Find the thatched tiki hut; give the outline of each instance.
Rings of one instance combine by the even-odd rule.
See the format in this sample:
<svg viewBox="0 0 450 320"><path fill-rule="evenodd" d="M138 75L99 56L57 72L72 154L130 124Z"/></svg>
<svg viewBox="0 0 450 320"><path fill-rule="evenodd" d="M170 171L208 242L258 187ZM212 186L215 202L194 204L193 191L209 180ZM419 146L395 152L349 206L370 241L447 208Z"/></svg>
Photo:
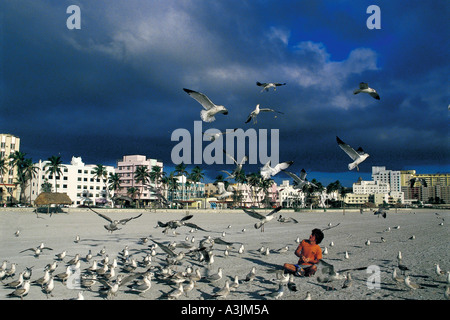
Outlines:
<svg viewBox="0 0 450 320"><path fill-rule="evenodd" d="M36 206L48 206L48 213L52 204L59 205L71 205L72 201L66 193L60 193L44 192L39 194L39 195L34 202Z"/></svg>

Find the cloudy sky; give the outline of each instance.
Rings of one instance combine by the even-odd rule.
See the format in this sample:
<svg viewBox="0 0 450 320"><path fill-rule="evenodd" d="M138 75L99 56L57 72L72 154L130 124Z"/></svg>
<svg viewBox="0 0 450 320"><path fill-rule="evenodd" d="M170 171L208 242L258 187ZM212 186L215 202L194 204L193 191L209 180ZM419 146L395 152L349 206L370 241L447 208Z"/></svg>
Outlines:
<svg viewBox="0 0 450 320"><path fill-rule="evenodd" d="M226 106L229 115L218 115L215 122L202 124L202 128L224 130L233 128L279 130L279 161L293 160L292 171L307 170L309 179L315 178L325 185L338 179L349 187L360 176L369 181L372 166L383 166L392 170L416 169L420 173L449 172L449 48L448 44L450 3L446 1L256 1L229 0L225 1L158 1L108 0L84 1L28 0L2 0L0 6L0 131L21 137L21 151L36 162L58 154L67 164L73 156L81 156L86 164L114 165L123 155L140 154L163 161L167 173L174 169L170 153L178 142L170 140L172 133L181 127L193 133L195 121L200 121L201 106L181 89L187 88L205 93L216 103ZM348 171L349 158L336 144L336 135L355 148L361 146L370 156L360 167L360 171ZM285 114L261 114L256 124L244 124L249 112L258 104L280 110ZM81 29L68 29L66 23L71 14L65 12L69 5L78 5L81 11ZM382 29L369 29L365 23L371 15L366 12L369 5L379 5ZM377 90L382 98L378 101L366 94L353 95L362 80ZM261 92L255 81L288 83L275 91ZM210 181L226 166L201 165ZM261 164L244 167L247 173L258 170Z"/></svg>

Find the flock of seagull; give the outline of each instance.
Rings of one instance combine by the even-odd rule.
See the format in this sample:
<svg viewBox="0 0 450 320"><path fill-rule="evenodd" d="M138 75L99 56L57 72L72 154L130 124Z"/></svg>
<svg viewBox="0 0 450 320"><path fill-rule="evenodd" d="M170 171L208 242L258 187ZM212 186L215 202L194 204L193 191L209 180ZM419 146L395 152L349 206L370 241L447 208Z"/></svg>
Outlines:
<svg viewBox="0 0 450 320"><path fill-rule="evenodd" d="M205 94L191 89L183 88L186 93L202 105L203 109L201 110L200 117L205 122L212 122L216 120L215 115L220 114L227 115L229 111L225 106L216 104ZM260 173L263 179L269 179L281 171L285 172L292 178L299 189L306 184L312 185L305 179L306 173L303 168L300 177L285 170L294 162L292 161L285 161L271 166L270 160L260 169ZM352 171L355 167L359 172L359 165L370 156L360 147L356 150L344 142L338 137L336 137L338 146L354 161L348 165L348 169ZM253 111L252 109L245 122L246 124L253 120L253 124L257 124L257 116L262 112L269 112L283 114L283 112L270 108L262 108L258 103ZM354 90L353 94L366 93L380 101L380 96L376 90L369 87L367 83L361 82L358 89ZM286 83L280 83L274 82L262 83L257 80L256 85L262 88L261 93L269 91L272 87L275 92L277 87L286 85ZM234 192L234 188L225 189L224 184L220 182L218 186L219 192L219 200L227 197ZM202 133L209 137L210 141L214 141L222 135L236 132L236 127L234 130L214 133ZM231 173L225 171L230 179L234 177L248 158L244 157L239 164L233 159L237 166L235 170ZM232 158L231 156L227 154L228 157Z"/></svg>
<svg viewBox="0 0 450 320"><path fill-rule="evenodd" d="M155 282L170 286L170 291L164 290L157 299L190 299L189 294L195 290L204 290L200 299L225 299L235 292L248 292L254 290L250 285L258 282L267 284L251 294L256 299L280 299L288 293L293 292L307 300L313 299L312 293L299 290L297 278L284 272L280 264L264 263L263 258L273 254L283 254L291 252L289 244L278 249L272 249L264 245L258 250L246 248L243 243L229 240L226 236L231 232L231 225L217 237L210 236L217 231L207 230L190 221L195 215L187 214L179 219L157 222L156 228L162 229L162 234L168 237L183 235L183 230L187 234L184 240L157 239L154 235L136 239L137 245L132 248L127 244L119 252L107 252L105 246L97 253L93 253L91 247L84 257L79 253L69 257L67 250L54 254L53 261L45 265L42 274L36 276L38 267L28 266L19 272L18 264L4 260L0 267L0 280L5 288L12 289L7 296L23 299L36 286L47 298L54 297L53 293L59 282L69 288L76 289L77 296L71 300L83 300L85 292L97 293L99 298L114 299L120 292L145 298L147 293ZM352 276L355 271L367 270L367 266L363 266L337 270L330 262L334 258L328 259L336 243L332 241L323 247L324 258L318 264L318 270L315 276L304 281L315 282L327 290L350 290L355 280ZM392 282L397 286L403 284L406 290L412 291L431 286L438 287L441 282L446 283L445 298L449 299L450 271L443 271L438 264L434 264L435 275L438 279L435 285L415 282L410 275L412 267L405 264L402 252L398 251L396 263L392 269ZM299 223L295 218L281 216L280 206L266 214L250 209L243 209L247 215L257 220L254 227L264 233L264 225L271 223ZM256 262L246 274L228 276L225 271L226 266L217 263L231 256ZM38 246L20 250L20 255L30 251L38 263L41 254L50 255L53 249L40 242ZM114 225L124 225L133 220L140 218L142 214L129 218L115 220L91 208L91 211ZM400 230L400 225L382 231L387 234L378 241L365 240L364 246L381 245L386 242L386 236L394 230ZM327 227L321 229L325 232L340 225L329 223ZM111 234L121 229L111 228L109 224L104 227ZM386 218L386 213L377 211L373 214ZM345 251L343 259L351 259L349 252ZM59 265L63 266L64 272L57 272ZM72 242L79 243L83 240L78 237ZM20 233L16 232L13 237L20 238ZM405 241L416 240L414 235ZM437 212L437 219L444 220ZM301 241L299 237L295 241L298 245ZM261 259L259 264L257 258Z"/></svg>
<svg viewBox="0 0 450 320"><path fill-rule="evenodd" d="M120 291L144 297L155 282L171 285L172 291L161 294L161 299L178 299L183 296L188 297L190 293L203 282L214 287L214 292L205 297L209 299L225 299L245 283L250 284L261 279L255 266L244 276L235 275L232 281L226 277L223 266L219 266L216 273L213 268L217 250L223 251L223 258L230 256L232 252L238 257L243 256L246 250L244 243L225 241L226 231L222 231L222 237L212 237L206 234L199 240L186 236L185 240L171 243L155 239L151 236L139 239L139 243L142 247L132 249L126 246L112 258L105 248L95 255L90 249L84 258L78 253L70 259L65 251L55 254L53 262L44 266L44 274L32 281L33 267L27 267L19 273L17 279L12 280L18 271L17 264L4 261L0 266L0 280L5 287L12 290L7 296L23 299L29 292L32 286L38 287L47 297L51 297L58 281L78 289L77 296L72 299L82 300L84 291L95 291L94 286L99 285L96 291L102 298L111 299L117 296ZM329 290L336 282L341 281L340 289L347 290L353 285L352 271L366 270L368 266L338 270L323 258L319 263L315 279ZM263 279L275 285L271 292L258 293L258 296L266 299L281 299L287 290L294 292L298 290L294 276L285 273L280 266L265 270L275 276L272 280ZM306 179L306 172L303 168L299 176L286 170L292 165L294 161L285 161L272 166L269 161L260 170L261 176L267 180L282 171L294 180L294 188L299 189L306 185L314 185ZM180 219L163 222L158 220L155 228L162 228L163 235L180 235L178 228L190 228L189 233L202 232L210 233L215 231L205 229L191 222L194 215L186 215ZM228 111L226 107L214 104L205 94L188 89L182 89L203 106L200 116L203 121L212 122L219 113L227 115ZM264 233L265 225L273 221L297 224L298 220L291 217L286 218L279 214L281 207L277 207L266 214L250 209L242 209L248 216L257 220L253 227ZM403 262L400 250L397 257L397 264L392 273L392 280L396 283L403 283L410 290L420 289L421 285L413 282L410 276L405 274L410 270ZM336 136L338 146L354 161L348 165L349 170L357 168L369 155L360 148L355 150ZM142 213L133 217L116 220L91 208L92 212L109 223L103 226L111 234L119 230L128 223L141 217ZM42 243L38 246L20 250L20 254L31 251L36 259L42 254L53 250ZM255 122L260 112L284 113L270 108L260 108L259 103L244 123ZM236 167L232 172L224 171L229 179L234 178L248 158L246 157L238 161L224 151L225 155L232 159ZM379 94L365 83L361 83L353 94L366 93L379 100ZM444 272L436 263L435 272L438 277L446 276L447 285L444 295L449 299L450 271ZM288 245L275 250L263 247L256 251L262 256L267 256L273 252L282 253L290 252ZM226 189L224 182L218 182L218 199L225 198L233 194L234 189ZM261 93L287 84L285 83L263 83L257 82L257 86L262 87ZM387 213L381 209L373 214L387 218ZM55 273L59 264L64 264L65 272ZM212 141L228 131L210 135ZM135 257L136 253L144 253L141 262ZM311 293L306 291L305 300L313 299ZM323 251L325 258L330 252L326 245ZM344 259L350 259L349 253L345 250ZM336 227L330 224L323 231ZM74 242L78 244L81 240L78 235ZM19 237L21 232L17 231L14 236ZM364 245L369 246L371 242L367 240ZM387 241L381 236L381 243ZM82 262L89 265L82 268ZM329 248L335 246L331 241ZM224 281L223 287L217 287ZM399 225L393 229L400 229ZM401 276L396 271L400 270ZM415 180L410 183L414 185Z"/></svg>

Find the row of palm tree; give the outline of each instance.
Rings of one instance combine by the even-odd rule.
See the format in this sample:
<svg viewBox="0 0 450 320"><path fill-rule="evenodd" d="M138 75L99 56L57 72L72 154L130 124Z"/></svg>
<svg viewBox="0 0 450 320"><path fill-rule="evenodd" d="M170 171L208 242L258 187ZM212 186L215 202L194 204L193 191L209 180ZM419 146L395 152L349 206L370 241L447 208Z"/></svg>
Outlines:
<svg viewBox="0 0 450 320"><path fill-rule="evenodd" d="M165 191L169 191L169 200L172 202L175 198L174 193L181 188L177 178L183 175L187 177L184 187L188 189L194 188L194 193L198 195L198 184L204 180L205 176L202 168L198 166L193 167L190 173L188 171L186 165L182 163L176 166L172 172L168 173L164 172L161 167L156 165L151 167L150 169L146 166L137 166L133 177L137 186L127 188L127 195L139 203L142 192L142 187L150 185L160 193L165 195ZM241 205L242 201L241 185L248 184L250 191L250 196L253 206L258 206L262 205L268 207L274 199L269 199L269 191L273 183L273 179L263 179L259 172L246 174L242 169L238 172L235 172L234 182L239 185L233 197L233 203ZM0 158L0 176L3 177L7 170L17 168L16 180L13 184L20 186L19 202L25 203L24 195L24 191L31 179L36 176L38 169L33 163L31 158L26 158L26 154L18 151L16 151L7 158ZM116 173L108 173L107 169L103 164L99 164L93 169L95 178L99 179L103 182L106 193L106 198L111 200L111 192L115 193L122 188L120 184L120 176ZM62 170L64 167L60 156L50 156L44 166L45 173L49 174L53 177L54 183L54 192L58 191L56 179L64 174ZM321 183L313 179L311 182L317 186L306 185L302 190L306 195L307 200L315 193L325 190ZM326 193L338 192L343 198L350 189L344 188L338 180L326 186ZM215 182L224 182L226 187L229 183L221 174L216 177ZM258 196L262 192L264 196L261 200ZM2 184L5 185L4 180ZM10 192L12 198L12 192Z"/></svg>

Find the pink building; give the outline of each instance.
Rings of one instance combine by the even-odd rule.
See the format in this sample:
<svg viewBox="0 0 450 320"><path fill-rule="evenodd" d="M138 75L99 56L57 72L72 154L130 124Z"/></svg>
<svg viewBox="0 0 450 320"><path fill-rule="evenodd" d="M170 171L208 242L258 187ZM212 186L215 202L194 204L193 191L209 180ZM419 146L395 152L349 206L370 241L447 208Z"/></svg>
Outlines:
<svg viewBox="0 0 450 320"><path fill-rule="evenodd" d="M116 192L117 195L121 195L129 197L128 189L132 187L136 188L137 192L134 197L134 199L139 200L145 205L147 205L151 202L157 199L155 195L150 191L148 187L144 186L142 182L136 182L134 177L136 170L139 166L143 166L147 167L149 173L151 172L153 166L157 166L161 167L161 172L163 172L163 163L158 161L154 159L148 159L143 155L128 155L124 156L122 160L117 162L117 166L116 171L120 178L120 183L121 189ZM150 184L155 187L153 181L150 181ZM156 185L157 188L160 185Z"/></svg>

